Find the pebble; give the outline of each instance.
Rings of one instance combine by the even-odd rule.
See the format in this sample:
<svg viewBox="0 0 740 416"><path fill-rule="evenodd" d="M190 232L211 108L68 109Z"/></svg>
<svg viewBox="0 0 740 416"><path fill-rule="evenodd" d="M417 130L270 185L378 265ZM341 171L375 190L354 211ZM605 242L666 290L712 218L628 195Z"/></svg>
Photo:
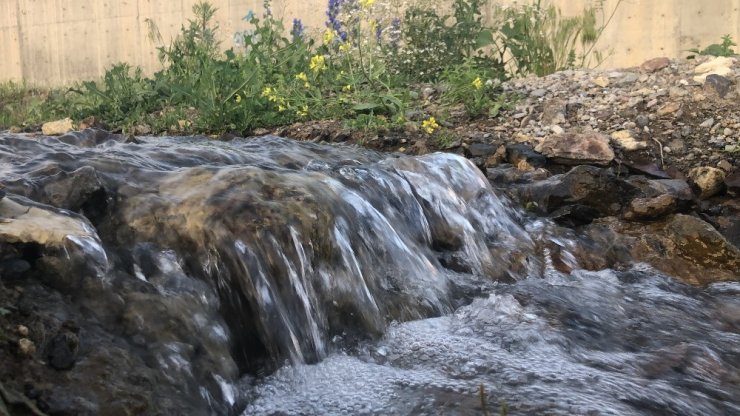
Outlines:
<svg viewBox="0 0 740 416"><path fill-rule="evenodd" d="M641 114L637 116L635 121L636 125L640 127L641 128L647 126L650 122L650 121L649 117L643 114Z"/></svg>
<svg viewBox="0 0 740 416"><path fill-rule="evenodd" d="M533 97L539 98L545 96L547 92L545 89L535 89L529 94Z"/></svg>
<svg viewBox="0 0 740 416"><path fill-rule="evenodd" d="M17 343L20 352L24 355L29 357L35 354L36 350L36 346L30 339L26 338L20 338Z"/></svg>
<svg viewBox="0 0 740 416"><path fill-rule="evenodd" d="M18 325L17 328L17 332L20 336L25 338L28 337L29 333L29 328L23 325Z"/></svg>
<svg viewBox="0 0 740 416"><path fill-rule="evenodd" d="M707 128L711 128L714 124L714 118L708 118L700 124L700 127Z"/></svg>

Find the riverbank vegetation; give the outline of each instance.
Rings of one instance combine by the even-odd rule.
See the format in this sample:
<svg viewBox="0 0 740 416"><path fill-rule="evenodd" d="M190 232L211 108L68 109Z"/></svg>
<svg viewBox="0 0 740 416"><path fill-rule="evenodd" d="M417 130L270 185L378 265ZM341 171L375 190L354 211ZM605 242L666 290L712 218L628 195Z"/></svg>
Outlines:
<svg viewBox="0 0 740 416"><path fill-rule="evenodd" d="M488 4L488 0L453 0L448 11L441 13L426 2L412 2L403 5L387 0L328 0L325 28L306 28L299 18L287 23L273 15L270 0L264 0L262 12L249 11L243 18L248 29L235 34L235 47L223 51L214 20L215 8L205 1L193 6L193 15L173 41L158 48L163 69L150 76L126 63L115 64L100 80L80 82L68 88L49 91L11 83L0 86L0 128L33 129L45 121L69 116L76 122L139 134L249 133L258 128L284 125L299 121L327 119L345 120L351 128L392 128L414 123L430 135L438 131L446 113L426 114L424 87L432 84L441 92L440 102L448 108L461 107L469 117L494 117L515 98L503 95L499 85L508 78L533 74L542 76L562 69L597 65L604 57L594 46L613 14L596 3L576 17L564 17L555 6L535 3L505 8ZM162 42L154 22L149 21L152 38ZM423 114L411 121L408 114Z"/></svg>

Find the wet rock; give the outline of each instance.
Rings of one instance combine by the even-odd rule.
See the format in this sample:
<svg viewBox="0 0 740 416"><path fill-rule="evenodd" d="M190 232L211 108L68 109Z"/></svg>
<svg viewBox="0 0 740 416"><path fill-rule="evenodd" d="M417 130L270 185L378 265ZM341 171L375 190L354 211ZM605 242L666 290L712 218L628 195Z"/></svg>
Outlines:
<svg viewBox="0 0 740 416"><path fill-rule="evenodd" d="M705 199L715 195L722 191L724 187L725 173L721 169L710 167L699 167L689 170L688 177L690 182L696 189L700 199Z"/></svg>
<svg viewBox="0 0 740 416"><path fill-rule="evenodd" d="M569 165L587 164L602 165L608 165L614 158L614 153L609 144L609 139L606 135L596 132L580 133L571 132L560 135L553 135L548 137L535 148L536 151L546 156L554 162Z"/></svg>
<svg viewBox="0 0 740 416"><path fill-rule="evenodd" d="M725 239L716 229L706 222L690 215L676 214L666 221L650 225L647 230L638 228L621 230L638 238L631 251L636 259L647 262L666 273L682 278L692 284L702 284L725 280L737 280L740 267L740 250Z"/></svg>
<svg viewBox="0 0 740 416"><path fill-rule="evenodd" d="M58 137L59 141L72 145L82 147L95 147L112 142L126 142L127 138L121 135L111 133L107 131L95 128L71 132Z"/></svg>
<svg viewBox="0 0 740 416"><path fill-rule="evenodd" d="M467 153L469 157L473 158L478 157L487 157L492 155L497 151L497 147L491 144L485 143L472 143L467 149Z"/></svg>
<svg viewBox="0 0 740 416"><path fill-rule="evenodd" d="M77 359L80 344L78 335L68 330L62 330L52 338L47 346L46 353L49 365L56 370L68 370L73 367Z"/></svg>
<svg viewBox="0 0 740 416"><path fill-rule="evenodd" d="M85 166L71 172L61 172L53 177L43 188L43 192L47 195L39 199L56 207L77 211L84 206L99 193L102 200L94 201L97 205L103 205L105 190L102 182L94 168L90 166ZM105 207L99 206L94 208L102 209Z"/></svg>
<svg viewBox="0 0 740 416"><path fill-rule="evenodd" d="M542 167L547 163L547 158L534 150L531 146L519 143L506 146L506 153L507 161L516 167L521 161L525 162L530 166L535 168ZM520 169L524 171L529 169Z"/></svg>
<svg viewBox="0 0 740 416"><path fill-rule="evenodd" d="M615 215L620 212L639 191L636 187L619 178L607 170L585 165L575 167L565 174L553 176L545 180L521 187L517 191L521 200L534 202L540 211L548 214L562 207L570 205L579 205L586 206L596 209L600 216ZM576 210L576 214L583 212Z"/></svg>
<svg viewBox="0 0 740 416"><path fill-rule="evenodd" d="M548 217L560 225L568 227L575 227L591 223L594 219L599 217L601 214L598 209L585 205L575 204L562 207L557 209L548 215Z"/></svg>
<svg viewBox="0 0 740 416"><path fill-rule="evenodd" d="M637 220L652 219L669 214L674 210L676 201L672 195L668 194L664 194L653 198L636 198L630 202L630 204L625 213L624 218L630 220Z"/></svg>
<svg viewBox="0 0 740 416"><path fill-rule="evenodd" d="M666 57L657 57L659 58L654 58L644 62L640 67L644 72L652 73L660 70L669 66L670 64L670 59Z"/></svg>
<svg viewBox="0 0 740 416"><path fill-rule="evenodd" d="M639 141L635 139L630 131L626 130L622 130L613 132L610 136L616 145L627 151L631 151L643 149L647 148L647 143L643 141Z"/></svg>
<svg viewBox="0 0 740 416"><path fill-rule="evenodd" d="M694 196L690 186L685 180L677 179L648 179L637 177L628 179L629 183L640 189L645 198L655 198L666 194L671 196L675 204L675 209L680 210L685 210L690 208L694 203Z"/></svg>
<svg viewBox="0 0 740 416"><path fill-rule="evenodd" d="M508 165L491 168L486 169L486 177L493 185L512 184L528 184L537 181L543 180L550 176L550 173L546 170L541 168L530 171L524 171Z"/></svg>
<svg viewBox="0 0 740 416"><path fill-rule="evenodd" d="M497 148L496 152L485 160L484 167L487 168L493 167L505 162L506 158L506 147L502 145Z"/></svg>
<svg viewBox="0 0 740 416"><path fill-rule="evenodd" d="M23 278L26 272L27 272L32 268L29 262L20 258L10 258L0 261L0 280L5 281L5 282L19 280Z"/></svg>
<svg viewBox="0 0 740 416"><path fill-rule="evenodd" d="M736 60L735 58L727 57L718 57L698 65L694 70L695 75L693 79L695 81L703 84L708 76L713 74L725 77L734 74L732 67Z"/></svg>
<svg viewBox="0 0 740 416"><path fill-rule="evenodd" d="M734 195L740 195L740 171L737 171L734 173L726 176L724 180L728 192Z"/></svg>
<svg viewBox="0 0 740 416"><path fill-rule="evenodd" d="M75 129L72 120L68 118L63 119L45 123L42 126L42 133L48 136L57 135L61 135L69 132Z"/></svg>
<svg viewBox="0 0 740 416"><path fill-rule="evenodd" d="M720 98L724 98L730 90L731 86L733 84L731 80L723 76L715 74L711 74L706 77L705 86L705 90L709 90L715 92Z"/></svg>

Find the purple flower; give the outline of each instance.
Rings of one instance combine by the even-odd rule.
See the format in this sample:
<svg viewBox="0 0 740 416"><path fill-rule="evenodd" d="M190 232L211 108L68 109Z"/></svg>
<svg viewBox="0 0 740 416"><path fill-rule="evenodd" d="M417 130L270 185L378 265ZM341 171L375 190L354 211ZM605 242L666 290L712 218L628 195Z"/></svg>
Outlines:
<svg viewBox="0 0 740 416"><path fill-rule="evenodd" d="M394 18L391 22L390 28L389 39L389 43L392 48L396 50L399 46L401 37L401 30L400 28L401 22L399 18Z"/></svg>
<svg viewBox="0 0 740 416"><path fill-rule="evenodd" d="M329 0L326 13L327 17L326 26L331 29L332 29L338 33L344 43L347 39L347 32L343 28L343 24L340 18L340 14L344 5L347 3L351 3L353 0Z"/></svg>
<svg viewBox="0 0 740 416"><path fill-rule="evenodd" d="M292 37L294 42L298 40L303 38L303 36L305 29L303 24L301 20L297 18L294 18L292 27L291 32Z"/></svg>

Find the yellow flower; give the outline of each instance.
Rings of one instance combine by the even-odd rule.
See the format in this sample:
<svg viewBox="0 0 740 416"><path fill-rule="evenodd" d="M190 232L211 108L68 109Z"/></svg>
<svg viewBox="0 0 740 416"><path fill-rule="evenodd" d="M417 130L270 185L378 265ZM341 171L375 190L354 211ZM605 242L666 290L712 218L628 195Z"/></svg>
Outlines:
<svg viewBox="0 0 740 416"><path fill-rule="evenodd" d="M375 0L360 0L360 3L363 9L366 9L373 5L375 2Z"/></svg>
<svg viewBox="0 0 740 416"><path fill-rule="evenodd" d="M339 46L339 50L342 52L346 52L350 50L351 48L351 44L348 42L344 42Z"/></svg>
<svg viewBox="0 0 740 416"><path fill-rule="evenodd" d="M329 44L334 40L335 36L335 31L331 29L327 28L323 35L323 41L325 45Z"/></svg>
<svg viewBox="0 0 740 416"><path fill-rule="evenodd" d="M352 90L352 86L348 84L346 85L342 88L342 91L349 92Z"/></svg>
<svg viewBox="0 0 740 416"><path fill-rule="evenodd" d="M278 106L278 111L281 112L285 111L286 108L281 104L279 105Z"/></svg>
<svg viewBox="0 0 740 416"><path fill-rule="evenodd" d="M324 56L322 55L316 55L311 58L310 64L309 66L312 71L317 72L321 71L321 70L325 69L326 65Z"/></svg>
<svg viewBox="0 0 740 416"><path fill-rule="evenodd" d="M307 116L308 114L308 107L307 105L303 105L296 113L298 116L303 117Z"/></svg>
<svg viewBox="0 0 740 416"><path fill-rule="evenodd" d="M303 71L295 76L296 79L304 82L308 82L308 80L307 76Z"/></svg>
<svg viewBox="0 0 740 416"><path fill-rule="evenodd" d="M272 88L268 86L267 86L265 87L264 87L261 93L261 96L264 97L268 97L272 95Z"/></svg>
<svg viewBox="0 0 740 416"><path fill-rule="evenodd" d="M432 134L439 126L436 121L437 120L433 117L429 117L429 118L423 121L422 124L422 129L426 131L428 134Z"/></svg>
<svg viewBox="0 0 740 416"><path fill-rule="evenodd" d="M240 95L238 94L237 93L234 99L237 104L241 102L242 99Z"/></svg>
<svg viewBox="0 0 740 416"><path fill-rule="evenodd" d="M475 89L479 89L481 88L483 84L480 78L476 76L475 80L472 81L472 85Z"/></svg>

